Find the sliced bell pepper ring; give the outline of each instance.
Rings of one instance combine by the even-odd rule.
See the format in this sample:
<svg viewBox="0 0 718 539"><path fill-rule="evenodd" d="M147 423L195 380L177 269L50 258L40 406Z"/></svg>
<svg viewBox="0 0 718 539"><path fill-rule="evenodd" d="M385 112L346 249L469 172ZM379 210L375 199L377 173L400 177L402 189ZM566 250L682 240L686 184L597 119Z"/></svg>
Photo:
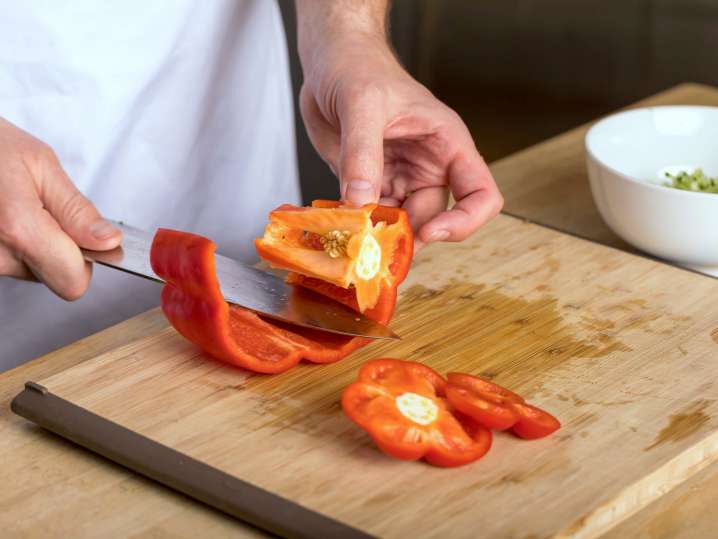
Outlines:
<svg viewBox="0 0 718 539"><path fill-rule="evenodd" d="M511 404L523 402L523 398L508 390L484 379L466 374L456 373L450 373L446 376L449 383L446 388L447 398L457 410L472 417L475 421L488 428L495 430L505 430L511 428L519 419L518 413Z"/></svg>
<svg viewBox="0 0 718 539"><path fill-rule="evenodd" d="M406 212L393 208L382 208L373 203L359 208L341 205L333 201L315 201L311 208L301 208L288 205L283 205L270 213L270 221L265 230L264 236L255 242L258 254L273 267L292 271L310 278L319 279L345 289L353 289L358 309L361 313L376 306L382 293L382 287L392 287L397 278L403 279L410 263L413 249L413 239Z"/></svg>
<svg viewBox="0 0 718 539"><path fill-rule="evenodd" d="M349 337L295 326L264 318L239 306L229 306L222 297L215 274L214 259L215 244L206 238L192 234L160 228L154 239L150 257L153 270L166 281L161 300L162 311L178 332L217 359L257 372L266 373L284 372L303 359L316 363L327 363L336 361L368 343L368 339ZM395 251L406 257L391 265L399 270L383 282L376 305L366 311L365 315L383 324L388 323L394 311L396 300L396 288L406 275L412 252L410 246L408 251ZM318 279L289 274L290 281L333 298L357 310L356 294L352 289L344 289ZM402 209L386 208L396 222L409 222ZM398 244L414 246L409 226Z"/></svg>
<svg viewBox="0 0 718 539"><path fill-rule="evenodd" d="M358 380L347 387L342 396L342 407L347 416L369 433L379 448L388 455L404 460L416 460L421 458L433 465L445 467L459 466L478 460L491 448L492 433L461 414L452 412L444 397L445 380L430 368L419 363L392 359L377 359L365 363L359 371Z"/></svg>
<svg viewBox="0 0 718 539"><path fill-rule="evenodd" d="M513 405L519 414L519 421L512 427L511 432L520 437L526 439L536 439L545 437L558 430L561 426L560 422L551 414L539 408L527 403L518 403Z"/></svg>
<svg viewBox="0 0 718 539"><path fill-rule="evenodd" d="M510 428L513 433L520 437L527 439L541 438L550 434L561 427L559 421L552 415L534 406L527 404L521 396L487 380L479 377L461 373L448 373L447 378L446 393L447 399L455 408L485 427L497 430L506 430Z"/></svg>

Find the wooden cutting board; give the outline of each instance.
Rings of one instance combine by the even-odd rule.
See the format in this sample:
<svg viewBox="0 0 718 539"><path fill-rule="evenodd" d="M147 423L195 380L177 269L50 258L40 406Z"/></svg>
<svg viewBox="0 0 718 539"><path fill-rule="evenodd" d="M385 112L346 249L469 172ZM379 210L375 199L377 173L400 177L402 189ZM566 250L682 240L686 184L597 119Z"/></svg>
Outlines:
<svg viewBox="0 0 718 539"><path fill-rule="evenodd" d="M699 470L718 456L718 308L718 281L529 224L502 215L468 242L429 247L419 255L401 293L398 312L392 326L404 339L397 343L377 343L332 366L302 365L282 375L259 377L208 359L170 329L102 355L38 383L56 395L182 453L351 526L382 537L596 537ZM526 442L499 433L489 454L478 463L452 470L392 460L377 451L367 436L344 417L339 406L340 395L364 360L381 356L420 359L442 373L454 369L483 375L522 393L563 420L563 429L548 439Z"/></svg>

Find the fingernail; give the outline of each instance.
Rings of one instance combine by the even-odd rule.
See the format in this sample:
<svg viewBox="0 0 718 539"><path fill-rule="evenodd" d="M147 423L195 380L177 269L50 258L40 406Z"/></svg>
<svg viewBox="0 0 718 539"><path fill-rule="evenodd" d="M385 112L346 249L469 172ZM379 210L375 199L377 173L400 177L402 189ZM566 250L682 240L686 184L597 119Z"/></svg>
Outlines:
<svg viewBox="0 0 718 539"><path fill-rule="evenodd" d="M365 180L353 180L347 184L345 197L348 201L354 204L361 205L375 202L375 195L372 183Z"/></svg>
<svg viewBox="0 0 718 539"><path fill-rule="evenodd" d="M103 219L95 222L90 227L90 231L92 235L95 239L101 240L105 240L115 235L119 231L108 221Z"/></svg>
<svg viewBox="0 0 718 539"><path fill-rule="evenodd" d="M449 231L443 230L438 230L431 233L428 238L428 242L433 242L444 241L448 239L450 235Z"/></svg>

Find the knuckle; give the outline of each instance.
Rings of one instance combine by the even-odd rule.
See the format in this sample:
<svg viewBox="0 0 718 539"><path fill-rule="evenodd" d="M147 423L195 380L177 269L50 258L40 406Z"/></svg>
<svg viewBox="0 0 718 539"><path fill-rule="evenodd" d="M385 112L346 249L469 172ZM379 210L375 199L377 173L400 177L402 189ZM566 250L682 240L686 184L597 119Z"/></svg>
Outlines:
<svg viewBox="0 0 718 539"><path fill-rule="evenodd" d="M74 190L71 195L66 198L61 207L62 221L66 223L76 223L82 220L90 209L91 211L91 204L82 194L79 190Z"/></svg>
<svg viewBox="0 0 718 539"><path fill-rule="evenodd" d="M18 161L24 165L25 171L29 172L31 178L38 179L44 177L54 177L62 168L59 159L55 152L48 144L36 139L32 139L19 147L16 153Z"/></svg>
<svg viewBox="0 0 718 539"><path fill-rule="evenodd" d="M429 115L432 111L443 125L450 129L456 129L456 127L465 127L465 124L460 114L447 104L435 98L422 104L424 113Z"/></svg>
<svg viewBox="0 0 718 539"><path fill-rule="evenodd" d="M24 215L13 206L4 206L0 208L0 240L14 251L23 251L27 240L28 232L25 224L25 220L21 217Z"/></svg>
<svg viewBox="0 0 718 539"><path fill-rule="evenodd" d="M53 148L44 142L38 141L36 151L38 156L45 160L45 161L54 165L59 165L59 160Z"/></svg>
<svg viewBox="0 0 718 539"><path fill-rule="evenodd" d="M24 145L21 152L25 158L29 159L38 164L46 166L59 166L59 160L54 150L47 144L37 139L33 139Z"/></svg>
<svg viewBox="0 0 718 539"><path fill-rule="evenodd" d="M59 166L59 160L55 152L48 144L18 128L12 126L8 132L2 133L8 135L0 140L0 152L2 156L4 167L13 166L27 168L33 168L39 166Z"/></svg>
<svg viewBox="0 0 718 539"><path fill-rule="evenodd" d="M452 108L446 106L447 115L451 121L463 127L466 127L464 122L463 119L459 113Z"/></svg>
<svg viewBox="0 0 718 539"><path fill-rule="evenodd" d="M43 185L45 180L55 181L64 179L66 177L59 158L51 146L41 141L35 140L28 146L25 151L21 156L22 160L25 164L31 176L39 185Z"/></svg>

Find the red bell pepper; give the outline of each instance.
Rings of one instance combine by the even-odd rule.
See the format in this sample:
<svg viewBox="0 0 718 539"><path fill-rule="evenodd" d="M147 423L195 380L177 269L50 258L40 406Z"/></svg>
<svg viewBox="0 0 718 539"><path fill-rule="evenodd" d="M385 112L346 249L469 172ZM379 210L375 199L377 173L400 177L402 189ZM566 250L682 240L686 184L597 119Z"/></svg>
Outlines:
<svg viewBox="0 0 718 539"><path fill-rule="evenodd" d="M458 410L485 427L497 430L505 430L510 428L513 433L520 437L527 439L541 438L550 434L560 428L560 422L552 415L536 407L526 403L522 397L500 386L482 378L462 373L448 373L447 378L446 393L448 401Z"/></svg>
<svg viewBox="0 0 718 539"><path fill-rule="evenodd" d="M293 271L308 278L314 278L346 290L350 289L359 311L363 312L376 306L382 294L383 287L393 288L397 279L402 280L407 273L413 249L413 239L410 235L410 228L406 212L392 208L383 208L373 204L358 208L343 206L334 201L315 201L311 208L300 208L288 205L283 205L270 213L270 222L267 226L263 237L255 241L258 254L273 267Z"/></svg>
<svg viewBox="0 0 718 539"><path fill-rule="evenodd" d="M542 438L549 435L557 430L561 427L559 420L549 413L539 408L524 402L515 404L514 407L519 414L519 420L511 429L512 433L524 439L535 439Z"/></svg>
<svg viewBox="0 0 718 539"><path fill-rule="evenodd" d="M433 370L419 363L392 359L377 359L365 363L359 371L358 380L347 387L342 396L342 406L345 413L358 425L368 432L381 450L394 457L405 460L416 460L421 458L433 465L447 467L458 466L478 460L489 450L492 442L491 432L457 412L452 412L450 405L444 398L445 380Z"/></svg>
<svg viewBox="0 0 718 539"><path fill-rule="evenodd" d="M284 372L303 359L316 363L326 363L336 361L368 343L369 339L355 338L295 326L264 318L248 310L227 304L221 295L214 268L215 244L206 238L192 234L164 229L160 229L155 236L151 252L151 262L154 272L166 281L161 300L162 311L178 332L216 358L253 371L265 373ZM365 315L381 323L387 324L393 315L396 301L396 288L406 275L412 257L413 238L406 214L402 209L376 207L371 213L372 222L398 223L402 231L391 255L390 276L383 278L375 306L365 311ZM293 283L319 292L358 310L356 294L353 288L345 289L317 278L291 273L287 279ZM318 202L327 206L330 202Z"/></svg>

